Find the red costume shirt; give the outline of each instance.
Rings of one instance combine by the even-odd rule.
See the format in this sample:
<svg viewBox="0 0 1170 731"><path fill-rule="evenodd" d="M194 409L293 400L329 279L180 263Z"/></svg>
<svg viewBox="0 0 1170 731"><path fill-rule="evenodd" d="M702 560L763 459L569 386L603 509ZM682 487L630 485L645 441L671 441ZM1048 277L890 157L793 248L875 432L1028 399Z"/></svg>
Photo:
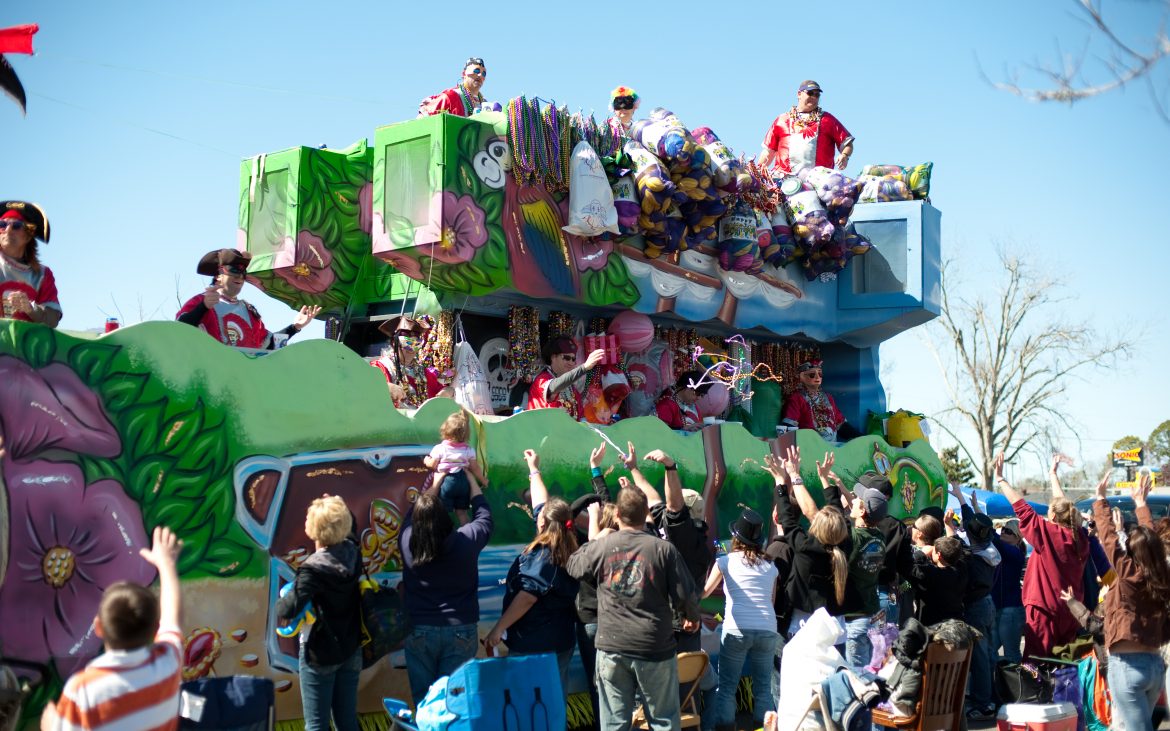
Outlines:
<svg viewBox="0 0 1170 731"><path fill-rule="evenodd" d="M25 313L12 311L7 300L9 292L21 292L27 296L32 304L61 312L55 280L50 269L42 265L39 272L34 272L28 265L10 258L0 252L0 306L4 318L26 321L32 321Z"/></svg>
<svg viewBox="0 0 1170 731"><path fill-rule="evenodd" d="M226 345L258 349L268 348L271 343L271 335L264 325L259 314L253 306L241 299L231 302L221 299L214 308L209 308L200 320L198 327ZM203 303L204 295L201 293L188 300L177 314L176 318L194 310Z"/></svg>
<svg viewBox="0 0 1170 731"><path fill-rule="evenodd" d="M787 398L781 416L781 423L803 429L814 429L830 440L835 439L837 430L846 420L838 409L832 396L820 390L817 394L810 394L799 388Z"/></svg>
<svg viewBox="0 0 1170 731"><path fill-rule="evenodd" d="M554 376L550 369L545 368L534 380L529 390L529 409L554 408L563 408L574 419L578 419L580 411L580 395L572 386L558 394L547 394L547 386Z"/></svg>
<svg viewBox="0 0 1170 731"><path fill-rule="evenodd" d="M383 356L369 363L382 372L388 383L400 385L406 395L404 408L418 408L426 399L433 398L443 387L439 380L437 371L433 368L426 368L417 363L412 366L401 369L406 372L403 379L397 375L399 368L393 356Z"/></svg>
<svg viewBox="0 0 1170 731"><path fill-rule="evenodd" d="M819 119L815 119L816 113L798 115L793 108L775 119L764 140L763 146L777 153L775 165L784 173L792 173L803 167L816 166L833 167L835 155L852 137L840 122L829 113L822 112Z"/></svg>
<svg viewBox="0 0 1170 731"><path fill-rule="evenodd" d="M697 408L693 405L686 405L678 402L673 393L668 391L656 403L657 416L671 428L677 430L685 429L689 426L698 426L701 420Z"/></svg>
<svg viewBox="0 0 1170 731"><path fill-rule="evenodd" d="M460 85L443 91L427 100L424 115L434 115L444 112L458 116L467 117L472 113L474 106L483 103L483 96L479 93L473 99Z"/></svg>

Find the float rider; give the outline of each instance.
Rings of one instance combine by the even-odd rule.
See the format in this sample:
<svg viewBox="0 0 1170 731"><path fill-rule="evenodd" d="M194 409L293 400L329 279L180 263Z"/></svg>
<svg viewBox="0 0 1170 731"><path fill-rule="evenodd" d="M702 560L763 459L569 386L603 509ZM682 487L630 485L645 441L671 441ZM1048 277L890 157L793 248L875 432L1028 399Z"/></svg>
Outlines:
<svg viewBox="0 0 1170 731"><path fill-rule="evenodd" d="M774 120L764 140L759 162L765 169L774 164L779 171L786 174L797 173L801 168L819 166L844 170L854 149L854 138L834 116L822 110L819 105L822 89L816 81L805 79L798 88L797 104Z"/></svg>
<svg viewBox="0 0 1170 731"><path fill-rule="evenodd" d="M583 417L582 393L575 388L574 383L605 359L605 349L595 349L581 365L576 364L577 354L575 341L569 337L552 338L545 347L543 357L547 367L537 375L529 389L528 409L551 408L564 408L574 420Z"/></svg>
<svg viewBox="0 0 1170 731"><path fill-rule="evenodd" d="M465 62L460 83L424 100L419 106L419 116L430 116L442 113L447 113L463 117L471 116L485 101L481 91L486 79L486 67L482 58L472 57Z"/></svg>

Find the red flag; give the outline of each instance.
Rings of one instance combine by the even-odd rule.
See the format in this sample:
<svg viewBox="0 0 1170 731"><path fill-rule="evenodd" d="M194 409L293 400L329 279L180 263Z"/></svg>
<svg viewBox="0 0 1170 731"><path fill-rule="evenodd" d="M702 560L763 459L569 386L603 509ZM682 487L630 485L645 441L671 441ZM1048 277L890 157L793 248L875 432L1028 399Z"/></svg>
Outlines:
<svg viewBox="0 0 1170 731"><path fill-rule="evenodd" d="M36 23L6 28L0 28L0 53L10 53L33 54L33 35L38 32L39 27Z"/></svg>

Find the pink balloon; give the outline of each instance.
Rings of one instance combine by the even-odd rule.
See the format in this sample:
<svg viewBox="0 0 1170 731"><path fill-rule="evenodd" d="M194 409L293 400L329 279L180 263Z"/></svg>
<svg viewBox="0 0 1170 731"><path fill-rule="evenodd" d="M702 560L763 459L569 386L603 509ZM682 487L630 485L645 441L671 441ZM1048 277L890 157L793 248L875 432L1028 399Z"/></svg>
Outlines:
<svg viewBox="0 0 1170 731"><path fill-rule="evenodd" d="M730 394L728 389L723 383L717 383L708 388L706 392L697 398L696 405L702 417L716 417L721 415L728 407L730 400Z"/></svg>
<svg viewBox="0 0 1170 731"><path fill-rule="evenodd" d="M617 336L621 351L628 353L636 353L645 351L652 344L654 336L654 326L652 320L646 315L634 311L626 310L614 317L608 328L608 333Z"/></svg>

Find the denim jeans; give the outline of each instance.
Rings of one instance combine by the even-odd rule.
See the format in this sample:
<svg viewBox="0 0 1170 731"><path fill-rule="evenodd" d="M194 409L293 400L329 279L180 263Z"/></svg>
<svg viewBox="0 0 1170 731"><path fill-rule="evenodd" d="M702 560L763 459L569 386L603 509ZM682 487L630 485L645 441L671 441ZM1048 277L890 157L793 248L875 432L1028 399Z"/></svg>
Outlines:
<svg viewBox="0 0 1170 731"><path fill-rule="evenodd" d="M900 627L900 602L898 592L896 588L883 587L879 586L877 590L880 608L884 613L885 617L884 621Z"/></svg>
<svg viewBox="0 0 1170 731"><path fill-rule="evenodd" d="M730 631L724 627L721 638L719 665L719 683L716 700L716 720L718 724L732 724L735 720L737 686L746 664L752 682L753 706L756 722L761 721L767 711L776 709L771 687L774 662L779 643L778 632L766 630L736 629Z"/></svg>
<svg viewBox="0 0 1170 731"><path fill-rule="evenodd" d="M964 618L969 625L984 635L973 647L967 690L967 706L972 709L983 710L993 706L992 690L993 684L993 660L991 647L992 635L995 624L995 609L993 599L989 595L975 601L965 609Z"/></svg>
<svg viewBox="0 0 1170 731"><path fill-rule="evenodd" d="M303 643L300 649L299 675L305 727L306 731L329 731L331 716L337 731L358 731L357 705L358 676L362 668L361 650L357 650L351 658L337 665L323 666L313 666L306 660Z"/></svg>
<svg viewBox="0 0 1170 731"><path fill-rule="evenodd" d="M863 668L869 664L872 658L872 643L868 635L868 630L873 624L873 617L862 617L846 621L846 647L845 656L847 664L856 669Z"/></svg>
<svg viewBox="0 0 1170 731"><path fill-rule="evenodd" d="M1021 659L1021 648L1024 620L1024 609L1021 605L1014 607L1005 607L998 609L990 650L993 661L1002 646L1003 649L1003 660L1018 663Z"/></svg>
<svg viewBox="0 0 1170 731"><path fill-rule="evenodd" d="M595 674L596 658L596 652L595 642L597 631L597 622L585 624L578 622L576 626L577 634L577 645L588 686L593 712L593 721L590 727L591 731L595 731L599 728L600 708Z"/></svg>
<svg viewBox="0 0 1170 731"><path fill-rule="evenodd" d="M645 700L644 709L649 728L655 731L668 731L681 726L679 698L678 663L675 656L659 661L643 660L598 649L596 667L599 697L601 728L605 731L625 731L631 728L633 713L635 709L635 692L640 690Z"/></svg>
<svg viewBox="0 0 1170 731"><path fill-rule="evenodd" d="M1125 731L1153 731L1152 712L1162 688L1163 676L1167 668L1158 653L1119 653L1109 655L1107 677L1113 702L1114 721L1119 721Z"/></svg>
<svg viewBox="0 0 1170 731"><path fill-rule="evenodd" d="M449 626L415 626L404 644L408 675L413 703L417 706L424 698L431 685L438 679L449 675L462 664L476 656L478 645L478 630L475 624Z"/></svg>

